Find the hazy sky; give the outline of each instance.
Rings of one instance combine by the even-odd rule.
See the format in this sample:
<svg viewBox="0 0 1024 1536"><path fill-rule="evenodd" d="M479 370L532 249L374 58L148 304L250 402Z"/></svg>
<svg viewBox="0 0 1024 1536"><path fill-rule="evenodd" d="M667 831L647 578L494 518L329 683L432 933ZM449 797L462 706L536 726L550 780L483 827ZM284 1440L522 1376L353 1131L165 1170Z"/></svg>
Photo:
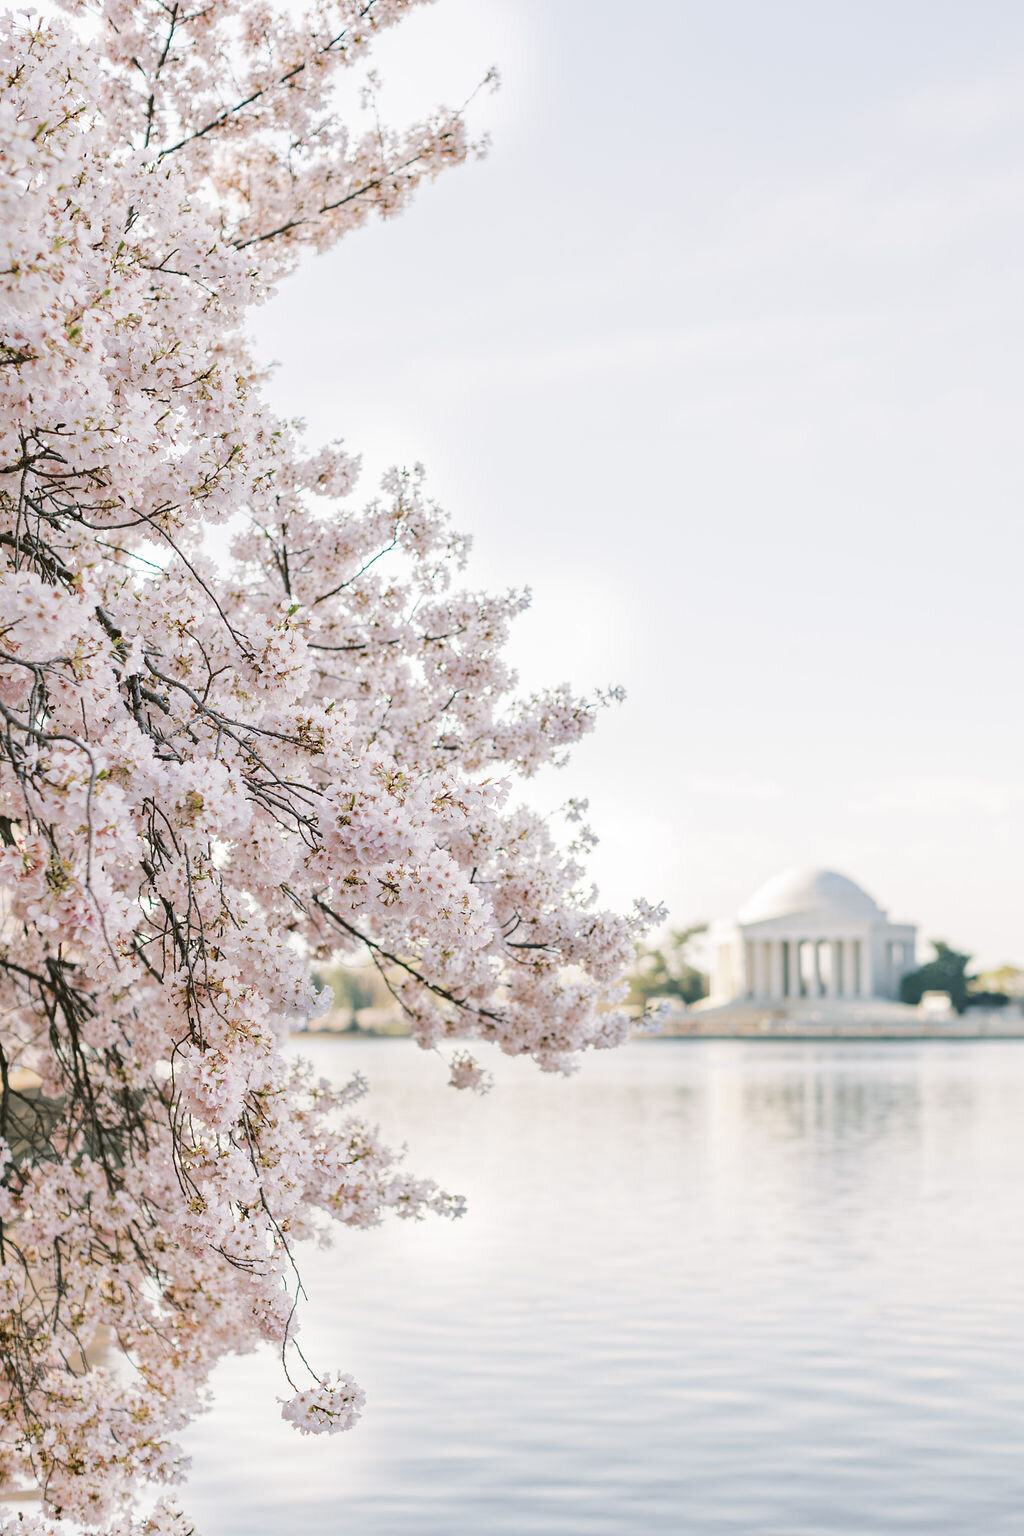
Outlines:
<svg viewBox="0 0 1024 1536"><path fill-rule="evenodd" d="M433 491L474 539L473 584L532 586L536 600L514 643L523 682L624 683L629 696L541 797L587 794L600 843L593 870L609 900L665 899L676 922L730 913L765 877L794 862L835 866L865 885L892 914L992 961L1023 960L1024 715L1019 702L1024 538L1020 516L1024 209L1024 6L987 0L862 0L856 5L807 0L652 0L642 8L589 0L440 0L387 38L376 54L392 119L463 99L493 61L501 67L504 89L475 103L472 122L494 138L489 158L441 177L398 222L370 227L304 268L257 318L260 353L278 361L276 404L365 454L368 488L385 463L424 461Z"/></svg>

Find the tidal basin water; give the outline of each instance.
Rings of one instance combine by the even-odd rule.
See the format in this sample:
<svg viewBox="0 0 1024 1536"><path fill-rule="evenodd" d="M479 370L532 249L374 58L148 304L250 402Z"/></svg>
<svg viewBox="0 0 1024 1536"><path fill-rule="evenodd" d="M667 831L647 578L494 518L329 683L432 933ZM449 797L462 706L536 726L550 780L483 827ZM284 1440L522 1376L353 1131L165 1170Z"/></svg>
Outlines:
<svg viewBox="0 0 1024 1536"><path fill-rule="evenodd" d="M369 1395L363 1424L343 1437L301 1438L278 1418L279 1371L271 1355L231 1360L216 1375L217 1406L187 1438L194 1463L185 1498L203 1536L658 1536L997 1536L1024 1531L1024 1042L811 1044L651 1041L592 1058L574 1080L547 1079L524 1063L500 1061L488 1099L445 1090L442 1064L403 1041L311 1041L304 1048L331 1077L362 1070L374 1085L369 1112L409 1147L409 1167L469 1196L470 1212L458 1225L439 1221L342 1234L334 1251L305 1253L304 1350L320 1367L351 1370Z"/></svg>

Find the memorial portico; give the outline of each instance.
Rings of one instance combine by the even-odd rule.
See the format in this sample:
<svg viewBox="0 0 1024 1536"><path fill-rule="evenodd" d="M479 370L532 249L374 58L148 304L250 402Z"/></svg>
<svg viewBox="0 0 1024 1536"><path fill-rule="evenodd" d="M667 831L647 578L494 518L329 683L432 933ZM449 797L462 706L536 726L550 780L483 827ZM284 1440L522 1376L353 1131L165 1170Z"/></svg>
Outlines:
<svg viewBox="0 0 1024 1536"><path fill-rule="evenodd" d="M710 1006L742 1001L791 1002L808 999L898 999L900 978L915 967L916 927L889 922L887 913L851 879L832 870L789 870L769 881L741 908L735 919L715 923L711 928L712 969Z"/></svg>

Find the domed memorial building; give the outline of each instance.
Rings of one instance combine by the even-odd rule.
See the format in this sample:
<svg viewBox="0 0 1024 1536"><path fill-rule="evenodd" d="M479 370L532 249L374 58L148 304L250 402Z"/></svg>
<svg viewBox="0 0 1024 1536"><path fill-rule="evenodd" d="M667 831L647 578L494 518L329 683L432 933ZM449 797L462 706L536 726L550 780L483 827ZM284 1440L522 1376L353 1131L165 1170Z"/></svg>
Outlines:
<svg viewBox="0 0 1024 1536"><path fill-rule="evenodd" d="M789 1012L810 1004L842 1007L898 1001L901 976L915 968L915 926L891 923L885 910L855 882L834 870L796 868L775 876L757 891L732 919L713 923L709 934L712 960L711 994L702 1006L706 1009L775 1005Z"/></svg>

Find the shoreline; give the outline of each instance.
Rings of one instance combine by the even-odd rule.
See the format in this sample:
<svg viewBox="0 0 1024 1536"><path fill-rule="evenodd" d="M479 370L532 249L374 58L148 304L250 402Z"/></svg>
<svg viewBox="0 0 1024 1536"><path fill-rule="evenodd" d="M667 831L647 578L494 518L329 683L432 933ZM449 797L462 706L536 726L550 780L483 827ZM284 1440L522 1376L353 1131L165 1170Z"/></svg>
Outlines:
<svg viewBox="0 0 1024 1536"><path fill-rule="evenodd" d="M905 1043L929 1042L944 1043L1024 1041L1024 1021L1012 1030L1001 1031L986 1029L946 1031L898 1031L890 1027L879 1031L842 1029L824 1030L766 1028L702 1030L698 1029L666 1029L659 1033L639 1031L631 1035L630 1041L637 1043L655 1040L680 1042L735 1041L766 1043ZM332 1040L412 1040L411 1034L394 1031L321 1029L306 1031L292 1031L291 1040L310 1040L321 1038ZM445 1043L455 1045L473 1039L468 1037L454 1037Z"/></svg>
<svg viewBox="0 0 1024 1536"><path fill-rule="evenodd" d="M1024 1027L1011 1032L976 1031L901 1033L890 1030L876 1033L865 1031L858 1032L848 1031L817 1032L805 1031L706 1031L664 1032L661 1036L637 1035L632 1038L639 1040L646 1038L688 1042L724 1040L765 1043L890 1043L999 1042L1024 1040Z"/></svg>

